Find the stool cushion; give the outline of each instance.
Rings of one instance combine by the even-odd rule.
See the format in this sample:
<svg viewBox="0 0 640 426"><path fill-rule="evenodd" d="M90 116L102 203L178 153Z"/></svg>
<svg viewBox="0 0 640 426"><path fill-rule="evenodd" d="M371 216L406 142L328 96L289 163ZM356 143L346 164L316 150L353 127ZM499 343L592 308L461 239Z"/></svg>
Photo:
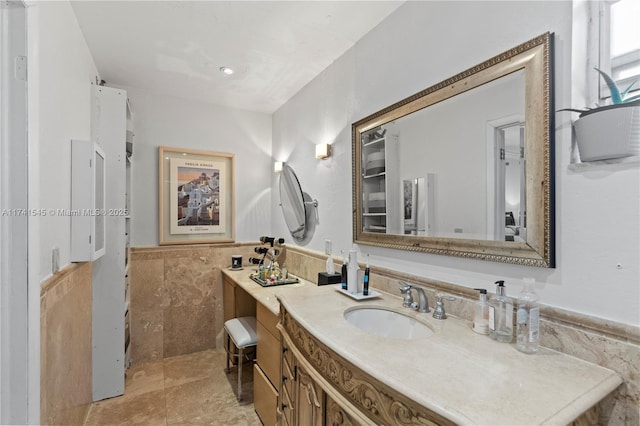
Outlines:
<svg viewBox="0 0 640 426"><path fill-rule="evenodd" d="M230 337L238 348L244 348L250 346L256 345L257 341L256 328L256 317L240 317L238 318L234 318L229 320L224 323L224 327Z"/></svg>

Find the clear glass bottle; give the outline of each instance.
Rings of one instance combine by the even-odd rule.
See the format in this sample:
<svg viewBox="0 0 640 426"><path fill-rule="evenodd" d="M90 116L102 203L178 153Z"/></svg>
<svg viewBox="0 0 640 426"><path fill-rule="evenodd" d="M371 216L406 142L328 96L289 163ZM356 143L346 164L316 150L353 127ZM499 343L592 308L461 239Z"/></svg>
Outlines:
<svg viewBox="0 0 640 426"><path fill-rule="evenodd" d="M489 334L491 338L499 342L510 343L513 338L513 300L505 294L504 280L496 281L496 295L490 300L489 319Z"/></svg>
<svg viewBox="0 0 640 426"><path fill-rule="evenodd" d="M475 289L479 291L479 299L476 303L474 307L474 316L472 330L477 333L485 335L489 335L489 305L487 302L487 293L486 289Z"/></svg>
<svg viewBox="0 0 640 426"><path fill-rule="evenodd" d="M517 299L516 328L516 348L523 353L532 354L537 352L539 343L539 326L540 310L537 303L538 297L534 289L535 282L533 278L524 278L524 286Z"/></svg>

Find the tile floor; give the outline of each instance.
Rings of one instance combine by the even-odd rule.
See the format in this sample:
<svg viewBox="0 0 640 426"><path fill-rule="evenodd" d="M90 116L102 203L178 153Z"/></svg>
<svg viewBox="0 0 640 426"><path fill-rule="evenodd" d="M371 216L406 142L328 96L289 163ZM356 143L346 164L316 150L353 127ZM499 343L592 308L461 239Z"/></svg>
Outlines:
<svg viewBox="0 0 640 426"><path fill-rule="evenodd" d="M216 349L164 359L163 361L151 362L130 368L127 372L124 395L93 403L84 425L192 425L257 426L262 425L254 410L253 397L252 366L245 362L243 369L243 401L237 402L236 398L237 370L233 367L228 375L224 373L225 353L224 349Z"/></svg>

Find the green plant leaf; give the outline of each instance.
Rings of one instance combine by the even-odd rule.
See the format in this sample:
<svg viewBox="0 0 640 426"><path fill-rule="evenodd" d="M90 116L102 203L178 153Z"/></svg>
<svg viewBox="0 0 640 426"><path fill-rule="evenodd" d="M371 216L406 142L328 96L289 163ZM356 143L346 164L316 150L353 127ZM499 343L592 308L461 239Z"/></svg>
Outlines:
<svg viewBox="0 0 640 426"><path fill-rule="evenodd" d="M597 68L594 69L602 76L606 83L610 91L611 95L611 99L613 104L619 104L623 103L621 94L615 82L609 75Z"/></svg>
<svg viewBox="0 0 640 426"><path fill-rule="evenodd" d="M624 100L624 99L628 93L632 88L640 79L637 79L631 83L621 94L624 101L624 102L628 102L629 100L630 99ZM632 97L631 99L633 99Z"/></svg>

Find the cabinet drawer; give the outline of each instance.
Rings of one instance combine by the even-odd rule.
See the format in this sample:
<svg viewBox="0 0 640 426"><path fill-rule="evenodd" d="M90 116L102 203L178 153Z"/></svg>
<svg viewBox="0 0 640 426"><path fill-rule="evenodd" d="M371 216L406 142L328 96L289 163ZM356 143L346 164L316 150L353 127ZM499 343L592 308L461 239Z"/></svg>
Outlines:
<svg viewBox="0 0 640 426"><path fill-rule="evenodd" d="M294 415L295 407L293 403L289 394L286 389L283 389L282 393L280 396L280 408L282 415L283 420L283 424L292 425L294 424Z"/></svg>
<svg viewBox="0 0 640 426"><path fill-rule="evenodd" d="M265 329L261 322L257 322L257 363L274 386L279 386L280 382L280 341Z"/></svg>
<svg viewBox="0 0 640 426"><path fill-rule="evenodd" d="M274 388L258 366L254 364L254 408L264 426L269 426L276 425L277 421L276 413L278 401L278 394Z"/></svg>
<svg viewBox="0 0 640 426"><path fill-rule="evenodd" d="M279 320L278 315L272 313L270 310L260 303L256 303L256 317L257 321L262 323L265 328L275 337L279 339L279 332L276 327Z"/></svg>
<svg viewBox="0 0 640 426"><path fill-rule="evenodd" d="M288 364L291 370L293 369L293 364L294 366L293 359L293 355L291 351L289 350L288 345L284 342L282 342L282 350L281 348L283 358Z"/></svg>
<svg viewBox="0 0 640 426"><path fill-rule="evenodd" d="M293 390L293 384L295 379L293 369L289 363L286 358L283 357L282 368L282 385L284 389L285 387L290 396Z"/></svg>

